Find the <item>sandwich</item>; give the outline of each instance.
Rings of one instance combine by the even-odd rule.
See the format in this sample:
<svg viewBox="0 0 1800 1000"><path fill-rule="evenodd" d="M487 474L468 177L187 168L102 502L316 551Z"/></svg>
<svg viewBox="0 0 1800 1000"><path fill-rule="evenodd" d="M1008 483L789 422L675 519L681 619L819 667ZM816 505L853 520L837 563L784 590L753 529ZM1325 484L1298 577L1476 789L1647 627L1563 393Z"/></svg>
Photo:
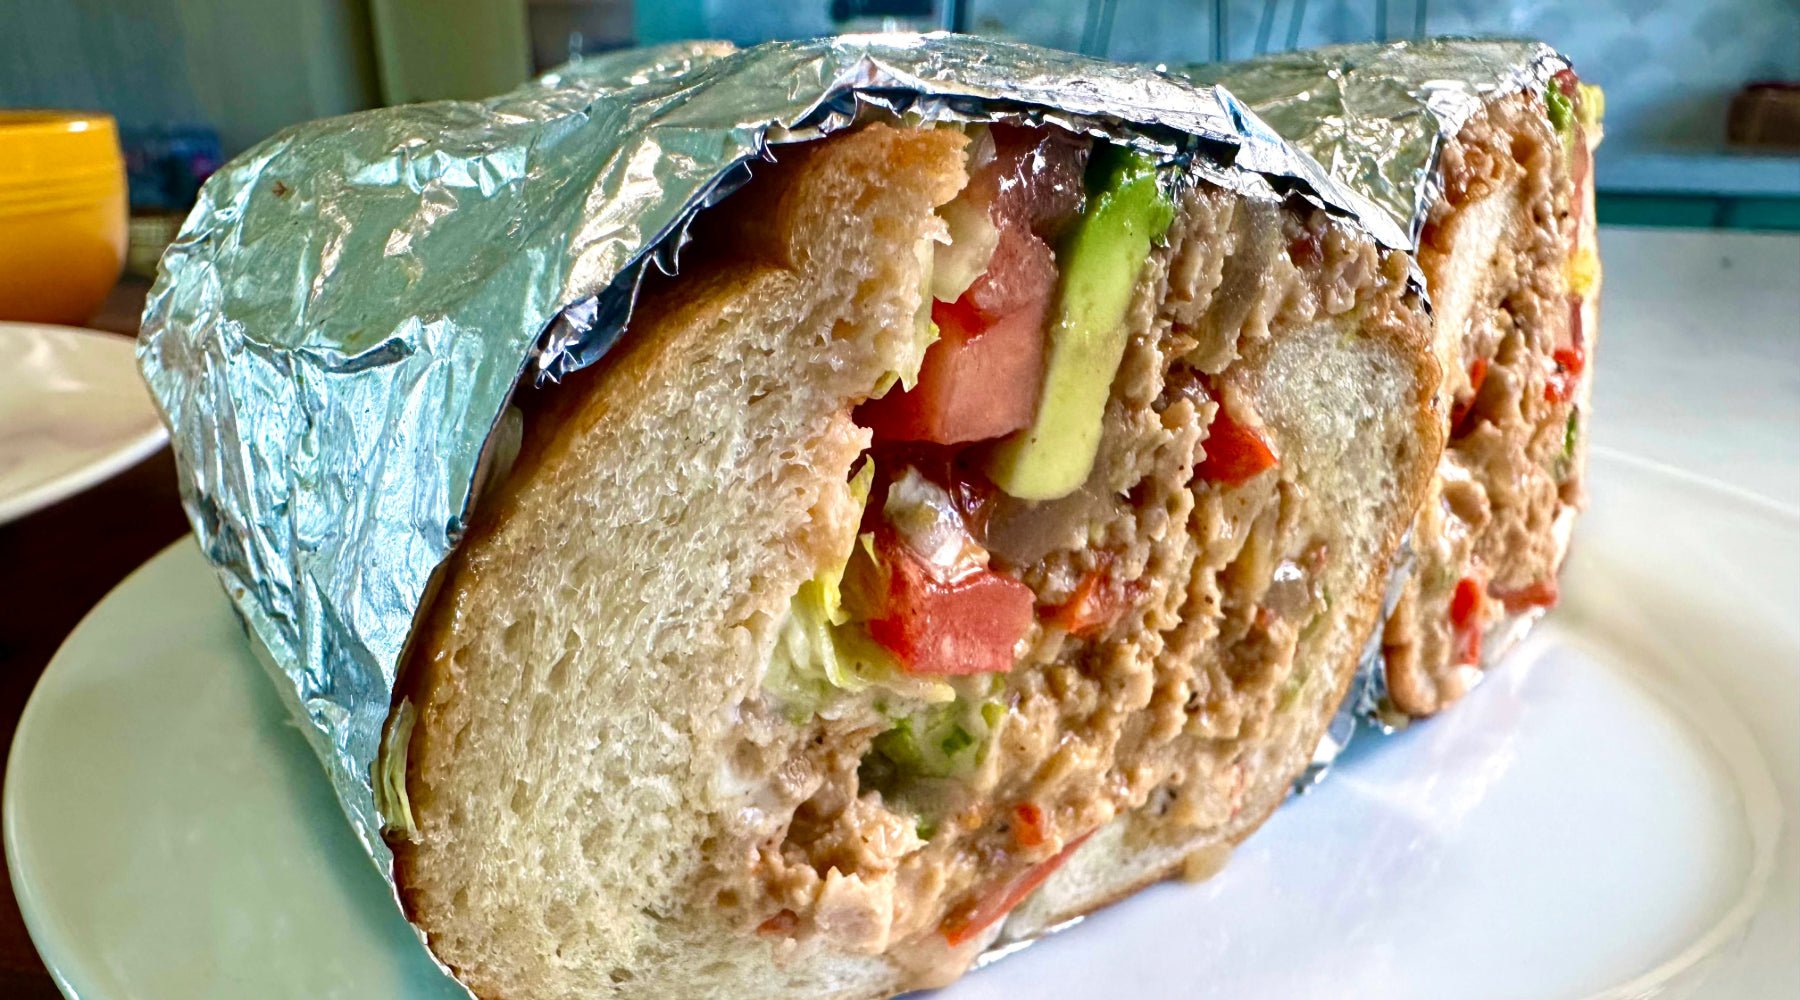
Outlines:
<svg viewBox="0 0 1800 1000"><path fill-rule="evenodd" d="M440 955L483 996L780 996L874 996L947 982L989 944L1010 911L1062 868L1031 928L1067 919L1246 833L1281 800L1341 697L1435 439L1431 373L1401 263L1319 216L1168 178L1140 157L1051 128L908 129L875 124L789 151L701 222L695 244L722 252L647 291L620 345L526 420L519 458L455 555L399 690L408 727L396 772L411 811L395 844L402 897Z"/></svg>
<svg viewBox="0 0 1800 1000"><path fill-rule="evenodd" d="M479 109L398 110L284 139L216 180L158 284L144 364L171 417L196 528L313 735L373 858L391 857L398 900L435 956L479 998L878 997L950 982L976 962L1171 875L1205 875L1284 799L1346 694L1399 548L1442 449L1438 367L1411 259L1377 237L1375 215L1274 139L1234 130L1221 97L1146 72L972 39L903 37L782 44L687 60L627 86L573 84ZM292 315L354 316L340 331L270 325L278 345L235 350L230 298L275 251L233 255L253 230L292 240L294 268L334 268L296 288ZM365 293L397 243L458 225L494 238L434 287L431 255L383 300ZM553 166L490 179L520 163L592 163L558 146L634 113L651 154L621 153L572 197ZM521 161L471 127L434 146L409 130L464 114L537 144ZM747 151L652 194L630 180L713 157L722 135ZM620 229L644 234L631 261L680 246L668 272L603 257ZM519 275L564 250L577 265L541 300ZM332 245L333 226L371 204L386 230ZM519 223L476 224L512 177ZM525 381L505 393L468 388L510 362ZM423 353L458 353L417 380L395 377ZM341 546L342 538L438 539L445 545ZM508 310L555 304L545 328ZM345 528L320 541L313 518Z"/></svg>
<svg viewBox="0 0 1800 1000"><path fill-rule="evenodd" d="M1595 235L1592 155L1601 135L1602 93L1579 79L1565 59L1540 43L1497 40L1437 39L1336 46L1190 70L1188 75L1229 88L1281 133L1389 211L1411 231L1434 311L1435 349L1445 375L1438 404L1448 445L1410 536L1411 569L1382 633L1379 710L1389 722L1435 713L1465 694L1558 598L1557 577L1581 505L1600 273Z"/></svg>

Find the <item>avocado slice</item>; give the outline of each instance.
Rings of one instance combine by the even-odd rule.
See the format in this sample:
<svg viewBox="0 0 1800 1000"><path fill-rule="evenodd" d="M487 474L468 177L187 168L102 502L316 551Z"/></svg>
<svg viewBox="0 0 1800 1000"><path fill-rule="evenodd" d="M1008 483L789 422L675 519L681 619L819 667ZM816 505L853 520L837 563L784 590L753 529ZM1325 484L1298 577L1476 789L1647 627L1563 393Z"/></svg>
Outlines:
<svg viewBox="0 0 1800 1000"><path fill-rule="evenodd" d="M1072 493L1085 482L1097 454L1104 408L1128 338L1123 323L1136 281L1154 241L1160 240L1173 220L1174 206L1158 187L1155 160L1141 153L1110 145L1097 149L1089 170L1090 202L1061 253L1061 278L1048 341L1045 382L1032 424L997 443L987 457L986 470L991 480L1010 496L1028 500L1052 500Z"/></svg>

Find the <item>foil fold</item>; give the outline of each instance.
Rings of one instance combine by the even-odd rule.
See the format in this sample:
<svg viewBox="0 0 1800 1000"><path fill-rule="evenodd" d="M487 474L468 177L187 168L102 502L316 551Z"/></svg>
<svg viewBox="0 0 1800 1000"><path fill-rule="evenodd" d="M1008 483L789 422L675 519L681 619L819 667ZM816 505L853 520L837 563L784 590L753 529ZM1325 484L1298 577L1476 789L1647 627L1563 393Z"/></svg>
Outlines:
<svg viewBox="0 0 1800 1000"><path fill-rule="evenodd" d="M323 765L368 856L391 883L393 871L372 775L405 647L439 569L464 534L504 411L521 386L555 381L603 356L624 329L646 266L672 272L694 215L730 195L779 144L810 141L874 117L919 123L1048 122L1183 162L1186 173L1257 198L1300 198L1360 227L1391 249L1409 244L1404 227L1286 143L1231 95L1150 70L967 36L882 35L772 43L738 51L726 43L683 43L583 61L488 101L406 105L292 127L234 159L213 176L162 262L145 314L138 361L170 428L184 503L200 544Z"/></svg>
<svg viewBox="0 0 1800 1000"><path fill-rule="evenodd" d="M1444 147L1488 101L1522 91L1543 89L1557 72L1570 67L1567 58L1543 42L1508 39L1438 38L1384 43L1357 43L1280 53L1232 63L1187 65L1175 72L1201 84L1224 86L1285 138L1311 155L1335 178L1381 207L1414 245L1439 192L1438 164Z"/></svg>

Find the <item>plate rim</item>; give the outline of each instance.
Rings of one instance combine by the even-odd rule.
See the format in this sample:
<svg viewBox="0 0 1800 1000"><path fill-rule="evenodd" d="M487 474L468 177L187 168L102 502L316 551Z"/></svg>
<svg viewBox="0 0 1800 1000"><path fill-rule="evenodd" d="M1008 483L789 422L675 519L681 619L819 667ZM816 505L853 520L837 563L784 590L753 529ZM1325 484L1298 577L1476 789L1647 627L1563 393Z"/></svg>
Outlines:
<svg viewBox="0 0 1800 1000"><path fill-rule="evenodd" d="M0 841L4 848L8 878L29 937L57 988L70 1000L108 1000L79 990L67 970L78 969L80 962L72 962L63 941L45 921L49 904L32 891L17 849L20 822L16 775L21 757L17 750L37 728L46 678L64 662L71 640L101 615L108 604L159 565L177 558L184 547L193 545L205 568L211 569L191 530L161 549L127 574L87 611L59 645L32 688L9 746L0 801ZM1615 461L1679 487L1713 495L1718 500L1771 521L1776 528L1800 534L1800 506L1791 506L1759 493L1625 451L1596 445L1590 449L1589 460ZM1702 967L1721 954L1719 949L1753 920L1768 896L1770 872L1763 871L1757 900L1742 900L1697 939L1649 969L1591 995L1589 1000L1644 995L1631 991L1668 984L1657 976L1673 967ZM1778 827L1800 820L1800 816L1779 816ZM1654 685L1650 692L1661 701L1668 692ZM1770 861L1779 860L1780 847L1777 841Z"/></svg>
<svg viewBox="0 0 1800 1000"><path fill-rule="evenodd" d="M83 997L64 969L77 964L69 962L56 934L44 921L46 904L39 900L18 857L19 808L15 775L21 756L15 751L38 725L37 718L42 712L39 694L52 668L63 659L63 654L71 639L101 615L109 601L163 560L171 558L184 546L198 544L190 531L167 545L131 571L86 612L58 647L33 686L9 744L4 775L0 780L0 842L5 858L9 884L29 938L59 991L72 1000L95 1000Z"/></svg>
<svg viewBox="0 0 1800 1000"><path fill-rule="evenodd" d="M0 526L12 523L95 486L142 462L168 441L168 432L160 411L152 400L151 411L156 418L153 427L127 439L98 459L70 470L9 497L0 497ZM13 330L50 331L61 337L108 344L105 351L129 347L135 372L136 339L127 335L91 328L38 322L0 321L0 337Z"/></svg>

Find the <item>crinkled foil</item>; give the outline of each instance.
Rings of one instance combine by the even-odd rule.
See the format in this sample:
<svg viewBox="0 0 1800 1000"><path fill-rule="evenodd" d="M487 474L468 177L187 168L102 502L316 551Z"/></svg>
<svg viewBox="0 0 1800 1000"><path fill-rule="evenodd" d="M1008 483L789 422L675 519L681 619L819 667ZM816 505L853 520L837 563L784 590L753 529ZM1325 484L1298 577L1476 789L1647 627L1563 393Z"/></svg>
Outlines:
<svg viewBox="0 0 1800 1000"><path fill-rule="evenodd" d="M1301 197L1361 226L1391 248L1406 245L1406 231L1279 138L1228 95L1148 70L960 36L884 35L769 44L739 51L720 43L687 43L585 61L490 101L418 104L301 125L274 136L217 171L164 259L145 314L139 363L170 425L185 504L197 536L264 659L310 724L304 726L364 847L385 876L393 872L370 782L402 654L436 572L464 533L491 433L521 380L552 381L599 358L622 331L646 265L671 270L691 217L741 184L773 145L812 140L866 118L899 115L916 122L1047 121L1185 161L1189 173L1257 197Z"/></svg>
<svg viewBox="0 0 1800 1000"><path fill-rule="evenodd" d="M1201 83L1223 85L1283 136L1313 156L1332 176L1382 207L1414 243L1439 192L1438 162L1443 148L1489 100L1517 92L1542 89L1555 73L1570 66L1566 58L1544 43L1524 40L1443 38L1383 43L1348 44L1276 54L1241 62L1181 67L1179 74Z"/></svg>

